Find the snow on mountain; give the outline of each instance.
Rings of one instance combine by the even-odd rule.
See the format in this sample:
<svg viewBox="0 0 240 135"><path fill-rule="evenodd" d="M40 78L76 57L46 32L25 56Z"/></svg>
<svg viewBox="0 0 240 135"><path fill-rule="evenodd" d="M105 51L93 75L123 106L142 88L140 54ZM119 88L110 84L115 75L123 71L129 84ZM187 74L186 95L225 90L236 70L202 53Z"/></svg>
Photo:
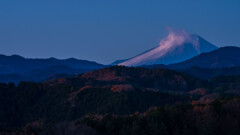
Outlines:
<svg viewBox="0 0 240 135"><path fill-rule="evenodd" d="M196 35L191 35L186 32L185 30L177 31L170 30L168 36L164 38L160 41L159 46L156 47L146 52L129 59L120 63L117 65L134 66L146 65L159 64L168 64L180 62L186 60L204 52L208 52L217 49L217 47L200 37Z"/></svg>

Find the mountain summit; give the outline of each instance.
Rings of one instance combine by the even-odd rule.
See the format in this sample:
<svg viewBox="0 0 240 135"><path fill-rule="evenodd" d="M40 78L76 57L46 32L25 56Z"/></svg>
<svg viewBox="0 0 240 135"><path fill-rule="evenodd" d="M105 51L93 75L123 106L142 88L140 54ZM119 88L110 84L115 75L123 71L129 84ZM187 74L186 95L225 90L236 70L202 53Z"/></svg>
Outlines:
<svg viewBox="0 0 240 135"><path fill-rule="evenodd" d="M204 52L209 52L213 50L217 49L217 47L197 35L191 35L187 33L187 32L183 30L178 32L170 30L169 35L161 40L158 46L132 58L126 60L119 63L117 63L118 65L133 66L147 65L158 64L170 64L180 62L186 60Z"/></svg>

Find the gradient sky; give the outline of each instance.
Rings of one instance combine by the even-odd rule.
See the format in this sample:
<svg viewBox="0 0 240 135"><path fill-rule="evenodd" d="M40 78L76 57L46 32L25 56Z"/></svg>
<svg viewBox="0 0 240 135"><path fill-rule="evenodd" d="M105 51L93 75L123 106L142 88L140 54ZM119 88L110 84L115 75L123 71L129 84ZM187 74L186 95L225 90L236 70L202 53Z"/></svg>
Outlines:
<svg viewBox="0 0 240 135"><path fill-rule="evenodd" d="M170 27L176 29L184 29L190 33L198 34L210 42L218 46L225 46L229 45L236 46L240 46L240 0L201 0L197 1L191 0L102 0L0 0L0 53L8 55L17 54L27 57L36 58L44 58L48 57L65 58L74 57L80 59L92 60L104 64L108 64L118 59L128 58L154 47L158 45L161 38L167 36L167 32L166 27Z"/></svg>

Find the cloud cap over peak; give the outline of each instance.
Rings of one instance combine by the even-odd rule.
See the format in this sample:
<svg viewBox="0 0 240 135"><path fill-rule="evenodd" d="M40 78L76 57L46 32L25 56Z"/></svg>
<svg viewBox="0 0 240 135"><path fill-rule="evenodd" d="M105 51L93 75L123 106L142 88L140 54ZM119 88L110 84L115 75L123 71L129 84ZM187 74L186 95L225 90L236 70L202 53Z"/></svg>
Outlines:
<svg viewBox="0 0 240 135"><path fill-rule="evenodd" d="M169 34L161 40L160 39L159 46L158 46L142 54L132 58L119 64L120 65L130 66L134 66L156 64L167 64L176 62L180 62L180 60L185 60L190 58L201 53L200 48L200 41L199 37L195 35L191 35L184 30L174 30L168 27ZM215 46L206 41L202 46L211 46L210 49L204 49L203 53L204 52L211 51ZM187 51L187 54L183 54L186 53Z"/></svg>

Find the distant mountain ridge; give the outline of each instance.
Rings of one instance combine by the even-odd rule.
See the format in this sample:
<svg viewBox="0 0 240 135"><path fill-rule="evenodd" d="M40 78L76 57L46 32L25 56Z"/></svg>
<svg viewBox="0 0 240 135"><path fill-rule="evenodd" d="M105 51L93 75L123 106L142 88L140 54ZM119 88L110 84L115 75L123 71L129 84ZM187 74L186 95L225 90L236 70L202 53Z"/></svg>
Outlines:
<svg viewBox="0 0 240 135"><path fill-rule="evenodd" d="M177 69L186 69L191 67L210 68L225 68L229 67L240 66L240 47L228 46L226 47L222 47L218 49L207 53L203 53L190 59L179 63L173 64L168 65L168 68Z"/></svg>
<svg viewBox="0 0 240 135"><path fill-rule="evenodd" d="M94 62L85 60L78 60L74 58L64 59L49 58L45 59L36 58L36 59L29 58L25 58L21 56L17 55L5 56L7 55L0 55L0 74L19 73L25 72L33 69L40 68L44 68L54 66L66 66L71 68L90 69L97 69L103 67L104 65Z"/></svg>
<svg viewBox="0 0 240 135"><path fill-rule="evenodd" d="M69 74L71 75L78 74L97 69L105 67L106 66L95 62L84 60L80 60L73 58L66 59L62 59L50 58L44 59L34 58L36 59L29 58L25 58L21 56L17 55L5 56L7 55L0 55L0 75L1 77L0 82L9 82L30 81L43 81L46 79L50 76L58 74Z"/></svg>
<svg viewBox="0 0 240 135"><path fill-rule="evenodd" d="M128 66L139 66L143 65L164 64L170 64L180 62L191 58L200 54L200 53L209 52L218 48L204 39L197 35L191 35L185 32L186 31L182 31L180 32L170 32L168 36L164 38L160 41L160 45L154 48L144 52L132 58L131 58L124 60L119 60L114 62L113 64L123 65Z"/></svg>

